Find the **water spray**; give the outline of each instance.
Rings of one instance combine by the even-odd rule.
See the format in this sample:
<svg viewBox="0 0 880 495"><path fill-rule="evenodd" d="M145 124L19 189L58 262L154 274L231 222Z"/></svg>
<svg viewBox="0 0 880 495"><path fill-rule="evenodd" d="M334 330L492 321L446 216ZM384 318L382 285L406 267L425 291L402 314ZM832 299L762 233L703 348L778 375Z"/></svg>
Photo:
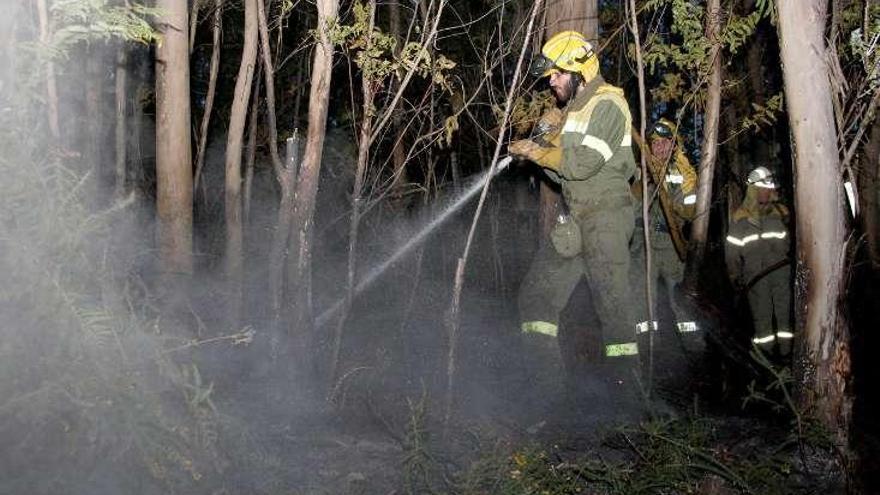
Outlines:
<svg viewBox="0 0 880 495"><path fill-rule="evenodd" d="M392 254L391 256L364 275L354 288L354 295L359 294L373 283L393 264L426 239L426 237L466 204L483 188L486 180L493 178L507 167L514 160L510 155L499 160L495 169L491 168L474 180L471 185L446 207L436 214L432 220ZM316 327L321 327L341 310L345 302L345 296L337 300L333 305L318 316L315 321ZM493 177L486 177L491 173Z"/></svg>

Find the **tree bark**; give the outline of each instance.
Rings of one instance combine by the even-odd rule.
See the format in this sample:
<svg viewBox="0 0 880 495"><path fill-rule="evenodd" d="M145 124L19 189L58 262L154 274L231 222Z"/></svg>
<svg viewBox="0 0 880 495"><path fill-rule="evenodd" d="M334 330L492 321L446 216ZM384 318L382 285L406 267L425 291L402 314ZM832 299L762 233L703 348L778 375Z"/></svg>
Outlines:
<svg viewBox="0 0 880 495"><path fill-rule="evenodd" d="M245 0L244 21L244 45L231 108L226 150L225 173L225 207L226 241L225 268L230 297L229 316L233 324L239 320L241 315L243 272L243 240L241 182L241 165L243 137L252 85L254 77L258 35L257 0Z"/></svg>
<svg viewBox="0 0 880 495"><path fill-rule="evenodd" d="M598 2L594 0L549 0L546 6L545 36L548 38L559 31L572 30L580 32L595 46L598 38Z"/></svg>
<svg viewBox="0 0 880 495"><path fill-rule="evenodd" d="M295 320L290 331L300 338L293 344L302 348L310 328L302 328L310 325L311 314L311 275L308 271L311 255L311 232L326 129L334 47L329 37L329 27L336 21L338 10L338 0L317 0L318 22L317 30L318 38L315 48L310 89L307 136L303 158L296 188L292 227L293 240L297 250L290 258L288 282L292 290Z"/></svg>
<svg viewBox="0 0 880 495"><path fill-rule="evenodd" d="M846 391L850 376L850 356L848 327L840 306L844 288L845 241L847 234L844 196L842 188L829 74L825 64L815 62L825 60L826 51L824 34L827 4L824 0L778 0L778 24L786 101L795 150L794 183L796 212L797 252L795 307L797 334L795 368L801 405L807 410L815 411L820 419L838 438L842 446L846 445L852 402Z"/></svg>
<svg viewBox="0 0 880 495"><path fill-rule="evenodd" d="M392 152L393 176L391 187L391 200L396 209L404 206L404 187L409 181L406 169L406 154L404 139L406 127L403 123L400 113L395 113L392 122L394 141ZM400 16L401 7L399 3L393 2L388 4L390 21L390 28L391 34L397 41L398 53L404 42ZM390 91L394 92L396 88L392 84Z"/></svg>
<svg viewBox="0 0 880 495"><path fill-rule="evenodd" d="M363 75L361 87L363 100L362 107L362 118L358 144L358 152L352 196L352 208L349 229L349 241L346 296L343 309L338 321L334 335L330 377L332 384L338 377L339 356L341 351L344 327L355 295L356 259L364 180L370 153L370 137L372 133L374 90L371 82L367 75ZM374 28L376 4L374 0L370 0L368 5L370 10L369 24L367 32L372 33ZM371 38L367 39L365 51L371 50Z"/></svg>
<svg viewBox="0 0 880 495"><path fill-rule="evenodd" d="M702 142L697 194L696 215L692 223L685 270L682 286L686 292L693 294L698 292L700 271L705 257L715 169L718 145L718 134L721 96L722 70L719 35L721 23L721 13L720 0L708 0L706 11L706 36L713 44L710 54L711 66L707 91L707 100L704 116L704 133Z"/></svg>
<svg viewBox="0 0 880 495"><path fill-rule="evenodd" d="M56 144L59 142L60 135L59 116L59 104L56 81L54 63L50 61L46 65L47 114L49 127L51 135ZM49 44L51 37L51 24L48 12L47 0L36 0L39 21L40 35L40 42L45 45Z"/></svg>
<svg viewBox="0 0 880 495"><path fill-rule="evenodd" d="M118 47L116 62L115 83L116 116L115 121L115 198L121 198L126 194L127 132L127 104L128 100L127 87L128 76L127 59L127 47L124 43Z"/></svg>
<svg viewBox="0 0 880 495"><path fill-rule="evenodd" d="M156 7L166 15L160 20L159 29L163 42L156 48L156 158L158 233L162 270L165 274L192 274L192 184L190 128L189 56L187 34L187 3L173 0L158 0Z"/></svg>
<svg viewBox="0 0 880 495"><path fill-rule="evenodd" d="M200 127L199 138L195 167L194 192L198 187L203 167L206 149L208 132L216 91L216 85L219 68L220 58L223 1L224 0L215 0L213 23L213 39L212 54L209 71L209 81L206 98L205 108Z"/></svg>
<svg viewBox="0 0 880 495"><path fill-rule="evenodd" d="M267 116L269 127L269 147L271 156L277 179L281 181L280 175L283 171L283 166L278 151L277 124L275 106L274 73L274 67L272 59L265 5L264 0L257 0L259 28L259 35L261 46L263 69L267 103Z"/></svg>
<svg viewBox="0 0 880 495"><path fill-rule="evenodd" d="M259 126L259 112L260 100L259 102L261 72L264 68L258 62L258 67L255 79L255 83L251 100L247 143L246 150L243 201L244 222L246 226L250 220L250 212L255 161L256 157L257 137L257 133Z"/></svg>
<svg viewBox="0 0 880 495"><path fill-rule="evenodd" d="M105 60L103 54L103 48L93 45L86 47L87 59L85 65L85 109L86 121L85 132L85 154L84 171L90 171L103 179L104 168L104 117L102 96L104 87L103 73ZM93 199L97 197L94 193L99 192L93 188L89 195L94 195Z"/></svg>

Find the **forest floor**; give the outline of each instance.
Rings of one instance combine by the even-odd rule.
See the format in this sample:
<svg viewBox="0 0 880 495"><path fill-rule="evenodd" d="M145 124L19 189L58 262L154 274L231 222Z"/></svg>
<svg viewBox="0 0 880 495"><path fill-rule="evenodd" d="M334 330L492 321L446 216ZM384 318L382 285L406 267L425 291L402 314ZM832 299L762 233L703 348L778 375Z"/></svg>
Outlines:
<svg viewBox="0 0 880 495"><path fill-rule="evenodd" d="M422 283L420 304L403 330L410 332L401 339L398 307L381 302L395 292L377 291L355 308L348 335L343 376L329 388L299 385L255 371L218 387L217 407L227 418L239 418L229 432L239 432L224 449L225 467L210 493L321 494L388 494L421 493L477 494L702 493L823 494L844 493L842 473L830 445L817 429L798 439L786 419L726 411L685 398L689 384L663 382L660 395L664 414L652 416L620 409L613 400L580 390L582 400L565 393L559 367L545 361L546 372L531 373L536 363L520 354L505 300L476 291L467 294L463 316L454 408L448 423L444 423L445 364L441 306L447 300L441 285ZM672 352L658 336L657 348L660 354ZM677 378L658 372L660 382ZM659 356L660 366L670 360Z"/></svg>

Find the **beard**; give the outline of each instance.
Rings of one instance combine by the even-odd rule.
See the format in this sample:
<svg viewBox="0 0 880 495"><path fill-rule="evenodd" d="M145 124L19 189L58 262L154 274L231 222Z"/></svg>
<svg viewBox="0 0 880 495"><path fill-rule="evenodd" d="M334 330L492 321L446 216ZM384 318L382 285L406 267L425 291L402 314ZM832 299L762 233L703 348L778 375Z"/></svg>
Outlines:
<svg viewBox="0 0 880 495"><path fill-rule="evenodd" d="M567 84L553 88L557 101L561 104L565 104L569 102L574 95L575 95L580 84L580 77L570 77Z"/></svg>

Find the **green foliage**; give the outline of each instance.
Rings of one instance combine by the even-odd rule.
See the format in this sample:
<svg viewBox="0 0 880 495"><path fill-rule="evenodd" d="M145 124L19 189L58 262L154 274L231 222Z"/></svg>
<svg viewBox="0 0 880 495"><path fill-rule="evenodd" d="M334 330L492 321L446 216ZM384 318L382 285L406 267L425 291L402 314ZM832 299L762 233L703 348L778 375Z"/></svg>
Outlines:
<svg viewBox="0 0 880 495"><path fill-rule="evenodd" d="M704 100L700 96L712 63L710 57L712 45L704 33L707 13L702 2L687 0L651 0L642 5L646 11L658 11L663 8L670 8L672 16L672 35L668 40L653 32L647 36L643 57L647 71L652 74L662 74L662 80L658 87L652 90L652 96L657 100L665 102L683 102L688 95L694 95L693 100L698 103ZM718 37L725 56L735 55L752 37L761 21L769 15L771 10L767 3L758 2L752 12L744 16L730 14L725 19Z"/></svg>
<svg viewBox="0 0 880 495"><path fill-rule="evenodd" d="M766 13L757 9L746 16L731 15L720 33L720 38L723 44L732 55L737 53L738 49L742 47L752 36L755 32L759 23L764 19Z"/></svg>
<svg viewBox="0 0 880 495"><path fill-rule="evenodd" d="M146 44L161 41L157 33L146 19L161 15L161 11L136 3L128 7L110 5L108 0L58 0L52 4L51 13L56 28L51 42L52 48L57 54L63 55L71 47L81 42L107 41L118 39Z"/></svg>
<svg viewBox="0 0 880 495"><path fill-rule="evenodd" d="M784 102L783 93L779 92L766 100L764 106L754 102L750 103L752 113L742 118L737 129L733 130L733 135L748 131L759 132L762 128L771 126L775 124L779 116L783 111Z"/></svg>
<svg viewBox="0 0 880 495"><path fill-rule="evenodd" d="M333 44L339 46L351 56L367 80L381 82L391 75L401 80L407 71L414 70L421 78L430 79L444 89L451 92L447 72L455 67L455 63L441 54L433 55L418 42L408 42L398 50L397 42L393 35L386 34L374 26L371 20L373 15L369 7L357 1L353 7L354 21L350 24L337 24L330 26L329 36Z"/></svg>
<svg viewBox="0 0 880 495"><path fill-rule="evenodd" d="M863 93L872 95L880 86L880 50L878 46L880 42L880 6L874 4L868 12L868 18L863 20L862 25L850 31L847 53L855 63L859 65L865 79L865 87ZM847 20L849 16L845 13L843 17Z"/></svg>

